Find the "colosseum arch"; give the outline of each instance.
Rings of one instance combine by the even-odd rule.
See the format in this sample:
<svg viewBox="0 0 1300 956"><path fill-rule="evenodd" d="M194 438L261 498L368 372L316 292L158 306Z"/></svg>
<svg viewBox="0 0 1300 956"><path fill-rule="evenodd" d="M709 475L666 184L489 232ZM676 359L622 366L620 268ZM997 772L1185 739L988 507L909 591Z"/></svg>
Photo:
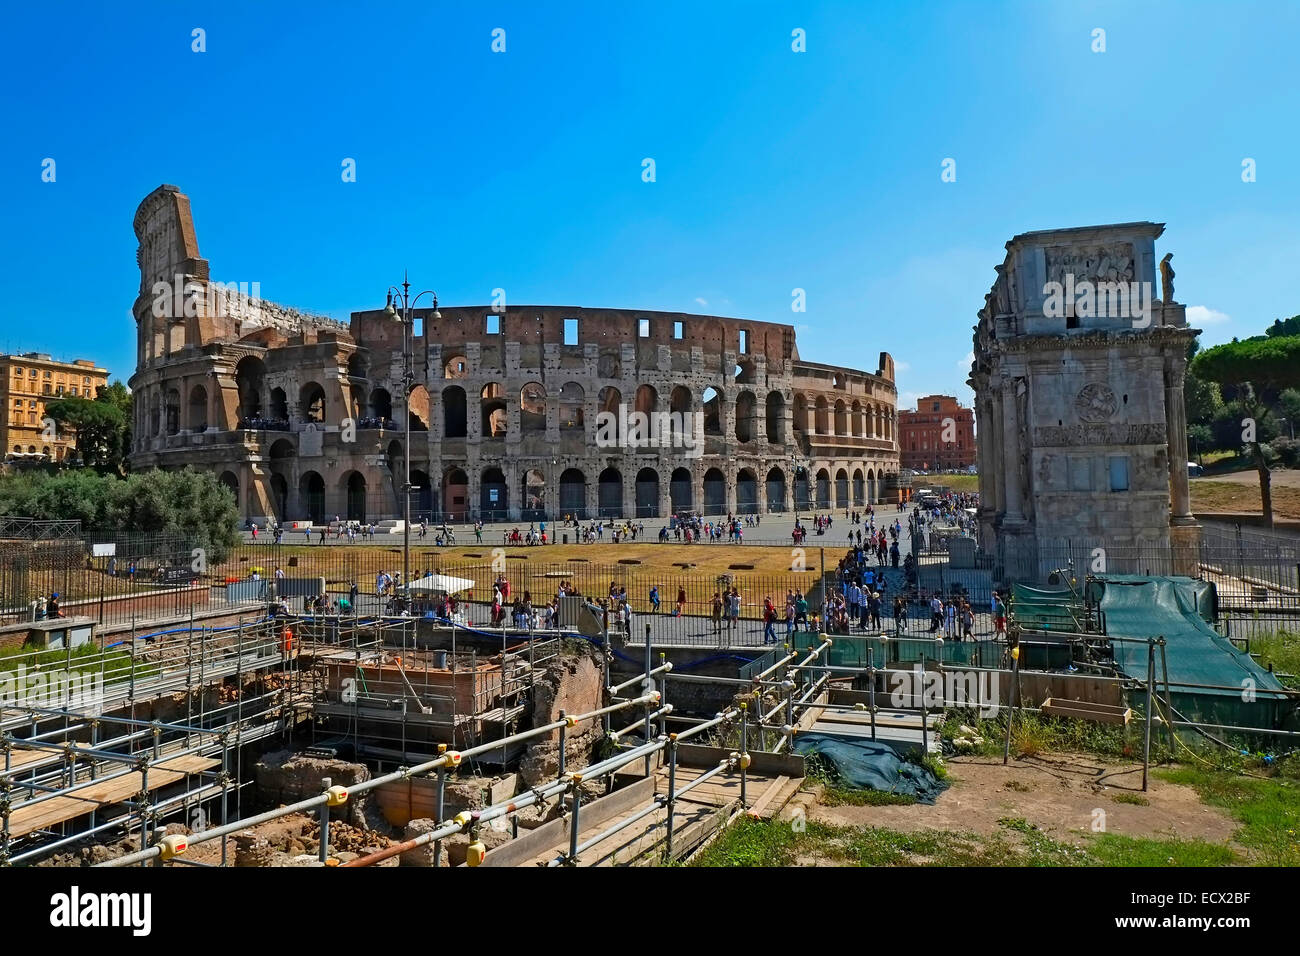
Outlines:
<svg viewBox="0 0 1300 956"><path fill-rule="evenodd" d="M856 400L852 404L849 415L850 430L852 437L859 438L863 437L862 428L862 408L860 402Z"/></svg>
<svg viewBox="0 0 1300 956"><path fill-rule="evenodd" d="M482 438L505 438L507 430L507 407L504 389L499 383L493 382L483 386L480 394L481 434Z"/></svg>
<svg viewBox="0 0 1300 956"><path fill-rule="evenodd" d="M649 415L657 411L658 401L658 393L653 385L643 384L636 389L634 404L634 411Z"/></svg>
<svg viewBox="0 0 1300 956"><path fill-rule="evenodd" d="M204 385L196 384L191 388L188 401L187 421L189 429L194 432L204 432L208 426L208 392Z"/></svg>
<svg viewBox="0 0 1300 956"><path fill-rule="evenodd" d="M503 470L496 467L489 467L483 471L480 481L479 517L485 521L505 520L509 513L508 488Z"/></svg>
<svg viewBox="0 0 1300 956"><path fill-rule="evenodd" d="M444 520L461 521L468 519L468 478L466 473L461 467L450 467L445 470L441 482L441 504Z"/></svg>
<svg viewBox="0 0 1300 956"><path fill-rule="evenodd" d="M765 428L766 440L772 444L784 444L784 420L785 402L781 392L773 391L768 394L766 401L766 415Z"/></svg>
<svg viewBox="0 0 1300 956"><path fill-rule="evenodd" d="M703 391L701 396L704 419L704 436L723 436L723 405L725 397L721 390L709 385Z"/></svg>
<svg viewBox="0 0 1300 956"><path fill-rule="evenodd" d="M808 418L808 405L806 397L801 393L796 393L794 397L793 410L793 429L797 436L801 437L807 432Z"/></svg>
<svg viewBox="0 0 1300 956"><path fill-rule="evenodd" d="M364 379L368 377L368 367L366 359L360 351L352 353L348 358L347 365L347 374L352 377L360 379Z"/></svg>
<svg viewBox="0 0 1300 956"><path fill-rule="evenodd" d="M520 391L520 430L522 434L537 433L544 433L546 429L546 389L541 383L531 382L524 385Z"/></svg>
<svg viewBox="0 0 1300 956"><path fill-rule="evenodd" d="M324 481L320 474L314 471L306 471L299 478L298 488L300 511L314 523L321 523L325 517L325 486Z"/></svg>
<svg viewBox="0 0 1300 956"><path fill-rule="evenodd" d="M444 425L444 438L465 438L467 434L467 400L465 390L459 386L448 386L442 390L442 398Z"/></svg>
<svg viewBox="0 0 1300 956"><path fill-rule="evenodd" d="M720 515L726 513L726 481L723 472L717 468L710 468L705 472L703 480L703 502L702 513L708 515Z"/></svg>
<svg viewBox="0 0 1300 956"><path fill-rule="evenodd" d="M687 468L679 467L672 472L670 478L670 507L673 514L681 513L681 511L694 509L693 485L691 473Z"/></svg>
<svg viewBox="0 0 1300 956"><path fill-rule="evenodd" d="M278 386L271 389L269 397L269 418L279 422L286 422L290 419L286 393L283 388Z"/></svg>
<svg viewBox="0 0 1300 956"><path fill-rule="evenodd" d="M849 436L849 431L847 409L845 402L842 400L836 400L834 407L834 434L838 436Z"/></svg>
<svg viewBox="0 0 1300 956"><path fill-rule="evenodd" d="M561 514L571 514L578 518L586 518L586 477L580 469L574 468L567 468L561 473L559 483L559 506Z"/></svg>
<svg viewBox="0 0 1300 956"><path fill-rule="evenodd" d="M759 508L758 480L754 472L751 468L742 468L737 472L736 487L736 511L742 514L758 514Z"/></svg>
<svg viewBox="0 0 1300 956"><path fill-rule="evenodd" d="M581 385L574 382L568 382L563 385L560 392L559 405L560 420L559 424L560 430L584 430L584 414L585 392Z"/></svg>
<svg viewBox="0 0 1300 956"><path fill-rule="evenodd" d="M830 474L826 468L820 468L816 474L816 507L821 510L828 510L831 506Z"/></svg>
<svg viewBox="0 0 1300 956"><path fill-rule="evenodd" d="M219 483L231 492L237 503L240 501L239 494L239 480L235 473L229 470L225 470L219 477ZM36 450L33 447L32 451Z"/></svg>
<svg viewBox="0 0 1300 956"><path fill-rule="evenodd" d="M299 404L301 420L305 422L324 423L326 410L326 397L323 387L315 382L307 382L300 388Z"/></svg>
<svg viewBox="0 0 1300 956"><path fill-rule="evenodd" d="M830 419L828 402L824 396L818 396L815 405L815 433L819 435L825 435L830 434Z"/></svg>
<svg viewBox="0 0 1300 956"><path fill-rule="evenodd" d="M367 481L361 472L353 470L345 473L340 480L340 489L343 494L345 505L345 517L349 520L359 521L363 522L367 520Z"/></svg>
<svg viewBox="0 0 1300 956"><path fill-rule="evenodd" d="M756 383L756 367L754 361L750 358L746 357L738 360L734 370L734 381L739 385L751 385Z"/></svg>
<svg viewBox="0 0 1300 956"><path fill-rule="evenodd" d="M686 415L694 410L693 394L687 387L679 385L673 388L670 394L670 413L677 415Z"/></svg>
<svg viewBox="0 0 1300 956"><path fill-rule="evenodd" d="M382 387L376 387L369 394L367 416L375 421L376 427L385 427L392 418L392 400L391 395L387 389Z"/></svg>
<svg viewBox="0 0 1300 956"><path fill-rule="evenodd" d="M466 357L462 354L455 354L446 359L443 368L443 375L444 379L460 379L468 377L469 371L468 363Z"/></svg>
<svg viewBox="0 0 1300 956"><path fill-rule="evenodd" d="M735 413L735 433L737 441L743 443L751 442L757 438L757 426L758 418L756 397L752 391L744 390L737 395Z"/></svg>
<svg viewBox="0 0 1300 956"><path fill-rule="evenodd" d="M546 482L542 471L537 469L526 470L522 478L522 502L521 519L526 520L544 520L546 516Z"/></svg>
<svg viewBox="0 0 1300 956"><path fill-rule="evenodd" d="M266 369L263 361L255 356L245 356L236 364L235 379L239 401L238 412L240 420L248 420L260 416L262 411L262 396L265 384Z"/></svg>
<svg viewBox="0 0 1300 956"><path fill-rule="evenodd" d="M610 466L601 471L598 477L598 516L606 518L617 518L623 516L623 486L621 473L617 468Z"/></svg>
<svg viewBox="0 0 1300 956"><path fill-rule="evenodd" d="M167 389L166 396L166 431L168 435L177 435L180 429L180 394L178 388L172 387Z"/></svg>
<svg viewBox="0 0 1300 956"><path fill-rule="evenodd" d="M868 504L873 504L877 501L876 488L876 478L874 469L868 468L866 475L866 492Z"/></svg>
<svg viewBox="0 0 1300 956"><path fill-rule="evenodd" d="M598 394L597 411L602 413L613 414L617 419L622 401L621 391L613 386L603 386Z"/></svg>
<svg viewBox="0 0 1300 956"><path fill-rule="evenodd" d="M658 514L659 504L659 474L654 468L644 467L637 472L635 484L635 508L637 517L653 517Z"/></svg>
<svg viewBox="0 0 1300 956"><path fill-rule="evenodd" d="M413 469L410 474L412 521L433 520L435 507L432 483L429 475L426 471L419 469Z"/></svg>
<svg viewBox="0 0 1300 956"><path fill-rule="evenodd" d="M786 508L786 481L784 472L780 468L772 467L766 475L766 488L767 508L768 512L784 512Z"/></svg>
<svg viewBox="0 0 1300 956"><path fill-rule="evenodd" d="M865 486L863 473L861 468L855 468L852 477L852 496L854 506L862 506L866 504L865 495Z"/></svg>
<svg viewBox="0 0 1300 956"><path fill-rule="evenodd" d="M837 470L835 477L834 494L835 507L838 509L846 509L850 506L849 487L849 477L847 472L843 467Z"/></svg>

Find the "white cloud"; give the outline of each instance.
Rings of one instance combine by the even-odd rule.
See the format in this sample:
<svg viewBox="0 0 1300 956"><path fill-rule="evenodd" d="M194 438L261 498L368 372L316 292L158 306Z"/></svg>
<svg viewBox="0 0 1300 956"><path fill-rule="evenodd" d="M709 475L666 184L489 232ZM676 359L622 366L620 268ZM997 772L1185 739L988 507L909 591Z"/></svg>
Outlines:
<svg viewBox="0 0 1300 956"><path fill-rule="evenodd" d="M707 300L701 297L696 297L693 301L701 306L707 306L708 304Z"/></svg>
<svg viewBox="0 0 1300 956"><path fill-rule="evenodd" d="M975 359L975 355L972 349L962 358L956 364L959 369L968 372Z"/></svg>
<svg viewBox="0 0 1300 956"><path fill-rule="evenodd" d="M1204 306L1198 305L1188 307L1186 311L1186 318L1189 325L1196 327L1207 324L1212 324L1232 321L1229 315Z"/></svg>
<svg viewBox="0 0 1300 956"><path fill-rule="evenodd" d="M909 371L911 368L911 364L905 361L895 360L895 372L900 373Z"/></svg>

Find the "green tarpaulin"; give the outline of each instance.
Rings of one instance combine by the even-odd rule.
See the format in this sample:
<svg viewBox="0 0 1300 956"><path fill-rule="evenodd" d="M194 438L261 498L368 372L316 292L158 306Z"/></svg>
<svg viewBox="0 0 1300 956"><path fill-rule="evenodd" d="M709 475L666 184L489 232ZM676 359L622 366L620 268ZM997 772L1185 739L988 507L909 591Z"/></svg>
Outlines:
<svg viewBox="0 0 1300 956"><path fill-rule="evenodd" d="M849 787L912 796L920 803L933 804L938 796L948 785L925 767L904 759L889 743L810 732L796 735L794 751L805 756L818 754L831 765L839 781Z"/></svg>
<svg viewBox="0 0 1300 956"><path fill-rule="evenodd" d="M1145 682L1148 670L1148 638L1163 637L1166 643L1163 663L1157 648L1154 676L1160 685L1165 681L1163 665L1166 661L1173 706L1188 719L1235 726L1276 727L1283 713L1284 696L1269 692L1284 689L1275 676L1213 629L1204 617L1213 610L1213 587L1204 581L1183 577L1148 577L1116 574L1099 580L1090 586L1100 593L1100 610L1108 637L1137 639L1140 643L1114 641L1114 659L1126 675Z"/></svg>

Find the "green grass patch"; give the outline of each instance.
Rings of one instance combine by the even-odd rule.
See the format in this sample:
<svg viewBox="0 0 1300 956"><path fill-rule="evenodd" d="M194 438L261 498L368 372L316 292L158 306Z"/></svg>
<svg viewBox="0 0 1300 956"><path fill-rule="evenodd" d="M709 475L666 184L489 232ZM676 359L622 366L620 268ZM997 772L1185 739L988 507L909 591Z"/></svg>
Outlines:
<svg viewBox="0 0 1300 956"><path fill-rule="evenodd" d="M1262 865L1285 866L1300 866L1300 781L1281 772L1268 777L1253 777L1221 770L1209 770L1186 766L1156 771L1157 776L1170 782L1193 787L1204 802L1227 811L1241 826L1234 838L1251 852L1252 862Z"/></svg>
<svg viewBox="0 0 1300 956"><path fill-rule="evenodd" d="M819 803L828 806L869 806L914 805L918 801L911 795L830 785L826 785L819 796Z"/></svg>
<svg viewBox="0 0 1300 956"><path fill-rule="evenodd" d="M1230 849L1200 840L1134 838L1108 834L1087 835L1080 844L1056 840L1023 818L1003 818L998 832L989 835L939 830L908 832L871 826L837 827L808 821L798 830L790 821L743 818L713 841L690 865L699 867L744 866L776 867L811 861L847 866L1013 866L1018 867L1105 866L1203 867L1232 865L1241 862Z"/></svg>
<svg viewBox="0 0 1300 956"><path fill-rule="evenodd" d="M1114 802L1138 806L1150 806L1150 800L1140 794L1124 792L1118 792L1112 794L1111 798Z"/></svg>
<svg viewBox="0 0 1300 956"><path fill-rule="evenodd" d="M1300 690L1300 633L1282 630L1270 635L1252 638L1249 645L1251 653L1256 656L1261 664L1267 667L1270 665L1284 686Z"/></svg>

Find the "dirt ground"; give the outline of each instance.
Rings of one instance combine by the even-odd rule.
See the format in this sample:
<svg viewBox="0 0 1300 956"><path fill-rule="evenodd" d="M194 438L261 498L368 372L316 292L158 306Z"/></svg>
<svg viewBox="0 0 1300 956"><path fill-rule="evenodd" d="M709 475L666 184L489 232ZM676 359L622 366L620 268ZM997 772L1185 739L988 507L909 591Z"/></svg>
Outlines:
<svg viewBox="0 0 1300 956"><path fill-rule="evenodd" d="M1104 809L1106 832L1134 837L1199 839L1240 849L1231 839L1238 825L1220 811L1202 804L1193 788L1166 782L1151 774L1148 793L1141 792L1142 764L1119 763L1081 754L1049 754L1013 761L1004 767L998 757L959 757L946 760L950 785L934 805L860 806L807 806L808 818L834 825L870 825L908 832L923 830L963 831L986 835L998 832L1000 819L1021 817L1057 841L1079 843L1092 831L1095 810ZM1148 806L1116 801L1116 794L1147 800Z"/></svg>
<svg viewBox="0 0 1300 956"><path fill-rule="evenodd" d="M1262 509L1258 473L1251 469L1189 480L1193 510L1200 515L1219 512L1236 513L1260 513ZM1272 471L1270 482L1275 518L1300 518L1300 469L1280 470Z"/></svg>

